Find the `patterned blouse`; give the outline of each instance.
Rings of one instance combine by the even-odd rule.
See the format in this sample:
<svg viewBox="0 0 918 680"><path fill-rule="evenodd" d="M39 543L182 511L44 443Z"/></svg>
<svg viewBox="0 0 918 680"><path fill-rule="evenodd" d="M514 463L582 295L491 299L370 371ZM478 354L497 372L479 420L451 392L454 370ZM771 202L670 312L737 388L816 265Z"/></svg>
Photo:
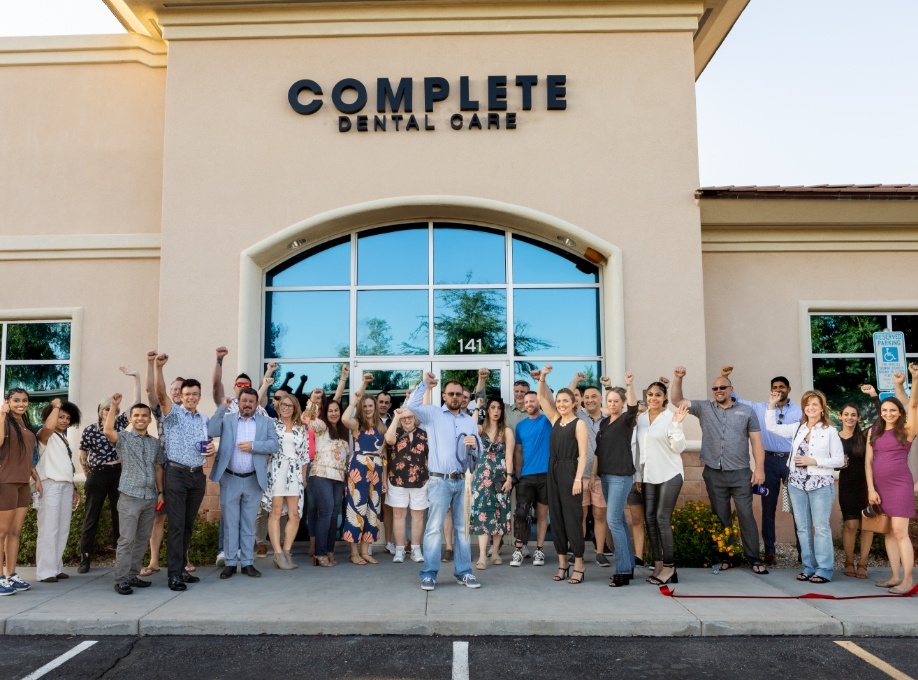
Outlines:
<svg viewBox="0 0 918 680"><path fill-rule="evenodd" d="M796 488L803 491L811 491L834 484L834 479L833 475L808 475L808 467L796 467L789 473L789 483ZM809 452L809 440L803 439L800 444L796 455L801 456L808 456Z"/></svg>
<svg viewBox="0 0 918 680"><path fill-rule="evenodd" d="M313 421L314 425L316 449L314 458L310 467L309 475L340 481L344 481L348 465L349 444L348 439L333 439L329 437L326 426L321 420Z"/></svg>
<svg viewBox="0 0 918 680"><path fill-rule="evenodd" d="M388 481L390 485L408 488L422 488L427 482L429 477L428 466L429 447L427 434L424 429L417 427L411 432L406 432L400 427L397 432L397 439L395 444L386 447L387 455Z"/></svg>
<svg viewBox="0 0 918 680"><path fill-rule="evenodd" d="M81 438L79 448L88 453L88 464L91 470L119 460L115 444L112 444L104 434L98 424L91 424L84 429ZM117 416L115 423L115 432L122 432L127 428L128 424L127 414L122 413Z"/></svg>

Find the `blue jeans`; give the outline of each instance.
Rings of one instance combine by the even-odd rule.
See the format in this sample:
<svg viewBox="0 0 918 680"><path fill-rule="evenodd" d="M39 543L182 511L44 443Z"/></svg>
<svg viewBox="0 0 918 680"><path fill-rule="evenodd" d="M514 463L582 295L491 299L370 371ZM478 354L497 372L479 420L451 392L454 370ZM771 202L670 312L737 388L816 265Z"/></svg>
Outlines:
<svg viewBox="0 0 918 680"><path fill-rule="evenodd" d="M835 488L833 484L810 491L803 491L789 484L789 491L801 554L804 574L815 575L828 579L832 579L834 566L834 550L830 525L830 516L835 494Z"/></svg>
<svg viewBox="0 0 918 680"><path fill-rule="evenodd" d="M471 573L471 557L469 540L466 534L466 525L468 521L468 515L465 505L465 479L445 479L431 476L427 486L429 503L428 516L423 541L424 565L419 573L420 579L429 578L436 580L441 562L442 528L447 510L451 508L454 537L454 574L458 577Z"/></svg>
<svg viewBox="0 0 918 680"><path fill-rule="evenodd" d="M609 475L601 475L602 488L607 506L607 522L613 538L616 573L623 574L630 574L635 566L634 557L634 551L628 526L625 520L624 511L626 500L633 484L633 476Z"/></svg>
<svg viewBox="0 0 918 680"><path fill-rule="evenodd" d="M315 513L315 519L310 531L314 531L315 541L315 555L322 556L334 551L337 526L337 516L344 493L344 482L322 477L314 476L309 478L310 501L309 505L310 511Z"/></svg>

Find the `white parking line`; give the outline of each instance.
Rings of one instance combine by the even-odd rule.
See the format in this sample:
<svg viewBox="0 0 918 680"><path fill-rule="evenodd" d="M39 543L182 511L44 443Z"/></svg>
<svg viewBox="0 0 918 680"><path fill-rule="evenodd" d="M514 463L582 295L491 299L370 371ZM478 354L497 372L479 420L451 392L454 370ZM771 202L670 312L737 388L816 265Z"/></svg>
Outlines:
<svg viewBox="0 0 918 680"><path fill-rule="evenodd" d="M469 647L469 643L465 641L455 641L453 644L452 680L469 680L469 658L468 653Z"/></svg>
<svg viewBox="0 0 918 680"><path fill-rule="evenodd" d="M876 656L868 652L853 642L847 641L836 641L837 644L865 661L884 673L897 680L912 680L912 678Z"/></svg>
<svg viewBox="0 0 918 680"><path fill-rule="evenodd" d="M28 675L22 680L36 680L65 663L69 660L97 643L97 641L84 641L69 651L59 656L50 662Z"/></svg>

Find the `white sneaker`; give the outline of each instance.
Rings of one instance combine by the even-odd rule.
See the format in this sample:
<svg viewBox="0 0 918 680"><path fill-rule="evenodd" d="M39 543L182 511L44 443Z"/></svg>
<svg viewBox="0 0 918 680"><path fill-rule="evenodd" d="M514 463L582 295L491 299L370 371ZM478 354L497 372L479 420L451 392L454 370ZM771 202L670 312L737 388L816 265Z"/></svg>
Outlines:
<svg viewBox="0 0 918 680"><path fill-rule="evenodd" d="M543 566L545 563L545 557L543 551L537 548L533 554L533 566Z"/></svg>
<svg viewBox="0 0 918 680"><path fill-rule="evenodd" d="M411 557L410 557L412 561L418 563L424 563L424 556L420 547L412 548Z"/></svg>
<svg viewBox="0 0 918 680"><path fill-rule="evenodd" d="M523 552L518 548L514 550L511 558L510 565L512 567L521 567L523 560Z"/></svg>
<svg viewBox="0 0 918 680"><path fill-rule="evenodd" d="M224 552L220 551L217 556L215 566L221 568L226 566L226 558Z"/></svg>
<svg viewBox="0 0 918 680"><path fill-rule="evenodd" d="M393 563L403 563L405 560L405 551L404 547L397 547L394 552Z"/></svg>
<svg viewBox="0 0 918 680"><path fill-rule="evenodd" d="M394 543L390 542L388 542L385 547L385 551L389 554L395 555L397 551L397 549Z"/></svg>

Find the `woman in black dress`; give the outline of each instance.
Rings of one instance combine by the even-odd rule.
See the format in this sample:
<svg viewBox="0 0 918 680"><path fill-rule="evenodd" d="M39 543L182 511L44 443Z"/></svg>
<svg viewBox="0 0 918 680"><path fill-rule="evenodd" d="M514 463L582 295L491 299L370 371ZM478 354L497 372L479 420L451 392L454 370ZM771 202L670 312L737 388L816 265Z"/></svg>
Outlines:
<svg viewBox="0 0 918 680"><path fill-rule="evenodd" d="M865 468L866 435L860 426L861 413L859 408L851 403L846 403L841 410L842 428L840 432L845 458L845 466L841 469L838 484L838 497L844 525L843 532L843 544L845 555L844 572L846 576L867 579L867 559L873 539L873 532L861 530L859 559L855 573L854 552L856 535L860 526L862 510L868 506L868 492Z"/></svg>

